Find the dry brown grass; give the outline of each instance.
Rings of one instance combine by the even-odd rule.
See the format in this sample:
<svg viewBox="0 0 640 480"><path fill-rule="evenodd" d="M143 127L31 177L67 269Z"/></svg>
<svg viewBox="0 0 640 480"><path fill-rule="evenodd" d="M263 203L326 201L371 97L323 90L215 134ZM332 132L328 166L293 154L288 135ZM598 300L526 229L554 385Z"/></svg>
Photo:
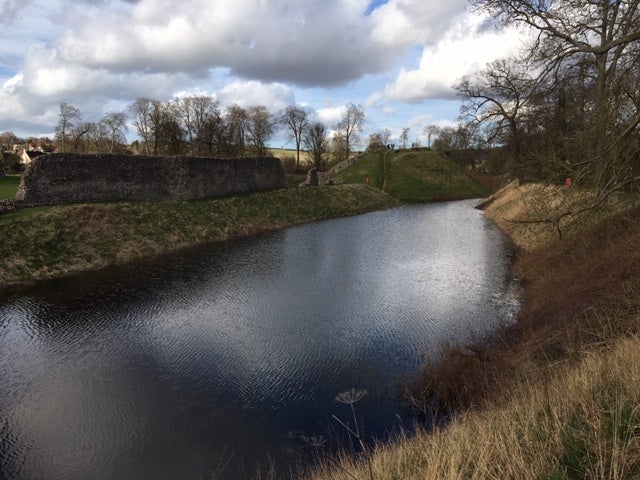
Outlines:
<svg viewBox="0 0 640 480"><path fill-rule="evenodd" d="M520 479L620 479L637 478L640 473L640 391L637 387L640 381L640 337L634 336L617 343L612 349L602 352L586 354L577 365L551 368L547 379L518 385L509 400L488 409L459 415L444 429L430 433L423 433L411 438L404 437L389 445L378 447L372 459L373 478L377 480ZM339 469L329 463L309 476L314 480L370 479L369 470L349 456L342 456Z"/></svg>
<svg viewBox="0 0 640 480"><path fill-rule="evenodd" d="M637 197L618 195L611 196L608 201L596 208L573 215L567 215L567 213L580 211L583 207L589 206L596 198L595 194L589 191L575 188L568 189L559 185L528 184L519 187L516 180L490 197L484 208L486 215L511 237L518 246L527 250L531 250L559 240L559 232L564 236L570 236L598 223L616 212L625 210L639 203ZM559 224L553 222L560 217Z"/></svg>
<svg viewBox="0 0 640 480"><path fill-rule="evenodd" d="M523 308L519 315L517 323L498 333L491 345L473 345L462 348L450 348L436 364L425 366L421 388L434 398L442 410L448 411L471 408L484 404L486 398L493 399L508 394L513 381L544 375L549 364L577 360L585 351L605 345L618 338L640 332L636 319L640 309L640 251L640 209L636 208L610 217L605 221L565 240L552 242L523 256L518 263L520 278L524 288Z"/></svg>

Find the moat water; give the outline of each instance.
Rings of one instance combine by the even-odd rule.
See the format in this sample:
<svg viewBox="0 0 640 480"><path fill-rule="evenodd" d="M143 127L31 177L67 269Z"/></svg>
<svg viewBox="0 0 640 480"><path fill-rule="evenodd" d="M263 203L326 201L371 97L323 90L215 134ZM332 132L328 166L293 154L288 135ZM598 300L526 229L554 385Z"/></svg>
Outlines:
<svg viewBox="0 0 640 480"><path fill-rule="evenodd" d="M509 274L510 248L506 238L468 201L404 207L295 227L267 235L203 247L155 260L45 283L0 297L0 479L232 479L252 477L257 467L275 463L281 471L309 462L320 452L350 446L347 433L334 416L353 427L349 406L335 400L337 395L353 388L368 392L354 407L366 439L384 439L403 429L411 430L415 418L398 397L398 383L418 372L425 357L436 355L442 343L483 339L501 325L513 321L519 306L517 284Z"/></svg>

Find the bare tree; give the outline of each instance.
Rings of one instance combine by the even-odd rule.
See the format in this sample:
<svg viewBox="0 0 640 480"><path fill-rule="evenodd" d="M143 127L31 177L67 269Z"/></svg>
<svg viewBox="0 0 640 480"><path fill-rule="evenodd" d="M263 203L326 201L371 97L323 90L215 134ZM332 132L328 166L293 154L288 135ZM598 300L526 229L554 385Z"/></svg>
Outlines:
<svg viewBox="0 0 640 480"><path fill-rule="evenodd" d="M154 101L148 98L137 98L129 107L129 112L134 116L134 124L140 137L142 137L146 154L150 155L150 146L153 134L152 125L152 116Z"/></svg>
<svg viewBox="0 0 640 480"><path fill-rule="evenodd" d="M475 127L479 124L488 124L494 137L500 136L506 140L511 148L511 153L515 171L521 184L525 182L525 171L522 158L522 125L528 102L532 99L536 91L536 82L529 74L529 69L524 62L511 59L500 59L491 63L487 67L472 78L466 76L455 88L464 101L461 111L461 117L468 121L470 125Z"/></svg>
<svg viewBox="0 0 640 480"><path fill-rule="evenodd" d="M388 128L385 128L380 131L380 139L382 143L385 147L390 144L392 133Z"/></svg>
<svg viewBox="0 0 640 480"><path fill-rule="evenodd" d="M439 133L440 129L441 128L434 124L425 125L424 132L427 137L427 148L431 148L432 137L435 135L436 137Z"/></svg>
<svg viewBox="0 0 640 480"><path fill-rule="evenodd" d="M303 133L303 142L305 147L312 159L314 166L320 170L324 167L324 158L328 150L328 139L326 126L321 122L317 121L308 126Z"/></svg>
<svg viewBox="0 0 640 480"><path fill-rule="evenodd" d="M150 137L153 141L153 155L158 155L164 146L173 145L170 150L175 151L178 130L179 130L171 104L161 102L153 99L150 106L149 119L149 133Z"/></svg>
<svg viewBox="0 0 640 480"><path fill-rule="evenodd" d="M585 73L592 87L589 91L589 101L585 103L589 112L581 136L573 139L584 143L579 157L566 156L563 160L568 168L578 172L584 180L599 190L599 200L627 183L640 181L640 175L631 173L631 161L639 152L637 139L640 122L640 109L630 98L637 97L637 76L630 84L629 80L640 59L640 0L473 0L476 6L492 14L505 24L516 24L530 29L536 36L528 51L537 69L538 77L554 88L560 88L565 78L577 72Z"/></svg>
<svg viewBox="0 0 640 480"><path fill-rule="evenodd" d="M274 130L274 124L271 114L265 106L252 106L247 109L247 121L246 125L248 138L252 145L256 155L260 156L264 156L268 154L267 147L267 143L273 134Z"/></svg>
<svg viewBox="0 0 640 480"><path fill-rule="evenodd" d="M447 126L439 128L438 136L433 142L433 146L434 150L441 151L447 151L451 150L455 148L455 128L453 127Z"/></svg>
<svg viewBox="0 0 640 480"><path fill-rule="evenodd" d="M172 155L181 155L190 150L189 140L183 127L175 101L154 104L154 112L153 116L156 130L156 139L158 148L163 154Z"/></svg>
<svg viewBox="0 0 640 480"><path fill-rule="evenodd" d="M108 143L108 152L113 153L117 144L123 144L126 140L124 132L128 131L128 127L126 123L126 114L123 112L110 112L105 114L100 122L99 128L102 126L106 130Z"/></svg>
<svg viewBox="0 0 640 480"><path fill-rule="evenodd" d="M402 143L402 148L405 149L407 148L409 135L410 128L406 127L404 129L403 127L401 134L399 138Z"/></svg>
<svg viewBox="0 0 640 480"><path fill-rule="evenodd" d="M189 153L193 153L195 146L195 140L197 135L197 131L195 123L195 96L187 96L183 97L175 98L173 102L172 107L176 120L178 120L183 130L186 134L186 140L189 147Z"/></svg>
<svg viewBox="0 0 640 480"><path fill-rule="evenodd" d="M225 127L221 112L216 104L215 108L210 113L203 121L198 133L198 143L201 152L210 155L217 155L222 152L225 142Z"/></svg>
<svg viewBox="0 0 640 480"><path fill-rule="evenodd" d="M195 152L199 154L213 154L213 144L219 141L222 120L218 103L213 97L201 95L192 96L191 105L193 112L192 116L193 118L192 123L196 139Z"/></svg>
<svg viewBox="0 0 640 480"><path fill-rule="evenodd" d="M81 150L80 148L83 142L83 140L89 137L95 133L97 129L97 125L92 122L84 122L84 121L76 124L71 130L70 135L73 140L73 151L77 152ZM89 149L85 146L84 150L86 151Z"/></svg>
<svg viewBox="0 0 640 480"><path fill-rule="evenodd" d="M336 164L345 160L349 158L348 149L348 145L346 137L339 131L334 131L332 136L330 138L330 146L329 150L330 156L330 164Z"/></svg>
<svg viewBox="0 0 640 480"><path fill-rule="evenodd" d="M75 123L81 119L81 113L78 108L65 102L64 102L59 105L58 123L56 127L56 131L60 140L60 150L64 153L66 150L66 141L67 133L74 127Z"/></svg>
<svg viewBox="0 0 640 480"><path fill-rule="evenodd" d="M173 108L176 115L186 136L190 154L198 154L209 153L214 140L215 131L211 128L219 123L220 115L218 104L213 97L205 95L191 95L175 99L173 103Z"/></svg>
<svg viewBox="0 0 640 480"><path fill-rule="evenodd" d="M18 144L21 142L16 135L11 131L6 131L1 133L0 134L0 145L2 148L2 150L7 150L7 151L12 149L14 144Z"/></svg>
<svg viewBox="0 0 640 480"><path fill-rule="evenodd" d="M350 103L346 108L342 118L335 127L336 133L335 141L339 141L345 147L342 149L344 158L336 159L339 161L348 159L351 153L352 147L353 145L358 143L359 139L358 135L361 131L363 127L365 119L365 114L364 107Z"/></svg>
<svg viewBox="0 0 640 480"><path fill-rule="evenodd" d="M288 129L289 137L290 139L294 140L296 147L296 168L299 168L300 164L300 153L303 136L308 124L308 110L297 106L290 105L282 112L278 119L279 123L283 125Z"/></svg>
<svg viewBox="0 0 640 480"><path fill-rule="evenodd" d="M246 143L247 111L243 108L235 104L228 107L224 118L226 129L226 141L225 150L228 155L233 156L243 156L245 152Z"/></svg>
<svg viewBox="0 0 640 480"><path fill-rule="evenodd" d="M391 131L386 128L378 132L375 132L370 135L367 150L377 150L386 148L390 141L391 135Z"/></svg>

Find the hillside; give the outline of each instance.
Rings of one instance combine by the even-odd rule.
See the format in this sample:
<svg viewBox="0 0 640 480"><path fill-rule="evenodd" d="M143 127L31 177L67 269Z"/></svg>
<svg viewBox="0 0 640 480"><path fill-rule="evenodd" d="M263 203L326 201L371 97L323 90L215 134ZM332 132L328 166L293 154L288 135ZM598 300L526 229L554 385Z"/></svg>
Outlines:
<svg viewBox="0 0 640 480"><path fill-rule="evenodd" d="M284 167L289 171L293 170L295 166L297 153L295 149L273 148L268 148L269 154L280 159ZM304 150L300 150L300 168L305 170L311 167L312 161L308 152Z"/></svg>
<svg viewBox="0 0 640 480"><path fill-rule="evenodd" d="M352 183L364 183L368 179L374 187L378 188L395 198L404 202L417 202L471 198L478 198L488 195L486 189L463 169L441 154L428 150L409 150L405 151L384 151L370 152L360 161L341 172L333 179L337 182Z"/></svg>

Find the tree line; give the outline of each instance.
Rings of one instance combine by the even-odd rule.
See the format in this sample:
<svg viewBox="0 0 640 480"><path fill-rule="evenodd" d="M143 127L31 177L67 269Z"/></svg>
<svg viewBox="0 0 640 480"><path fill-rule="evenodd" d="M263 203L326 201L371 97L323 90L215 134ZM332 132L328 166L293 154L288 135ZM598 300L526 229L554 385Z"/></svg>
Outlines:
<svg viewBox="0 0 640 480"><path fill-rule="evenodd" d="M493 61L475 74L464 77L454 87L462 100L458 124L450 126L426 125L423 132L427 139L427 147L458 155L465 151L470 152L465 162L474 168L478 150L483 150L492 161L489 166L494 173L510 172L522 183L528 181L564 182L568 176L572 184L586 187L597 193L588 208L603 202L613 191L640 186L640 0L471 0L473 7L494 17L504 26L514 26L527 33L529 40L514 56ZM390 131L372 135L370 144L383 144L389 139ZM408 148L408 129L404 128L399 138L402 148Z"/></svg>
<svg viewBox="0 0 640 480"><path fill-rule="evenodd" d="M30 139L24 143L36 143L49 151L95 153L133 153L151 155L183 155L229 157L258 156L269 155L268 144L280 128L294 144L296 152L294 168L302 168L300 152L305 152L317 168L326 168L329 164L347 159L358 145L365 119L364 107L352 103L347 105L341 118L336 124L329 126L315 119L310 109L292 105L274 114L264 106L241 107L234 104L223 109L212 95L190 95L163 102L148 98L138 98L123 111L106 113L98 122L85 120L79 108L68 103L60 103L55 139ZM5 148L21 141L12 132L3 132L0 137ZM133 127L139 139L129 145L126 134Z"/></svg>
<svg viewBox="0 0 640 480"><path fill-rule="evenodd" d="M495 61L476 74L462 79L455 87L464 101L461 111L458 140L469 145L500 145L507 151L511 170L522 181L543 179L558 182L570 176L574 182L599 192L593 203L602 202L611 192L640 182L640 0L472 0L475 7L490 14L504 25L515 26L530 33L530 40L520 55Z"/></svg>

